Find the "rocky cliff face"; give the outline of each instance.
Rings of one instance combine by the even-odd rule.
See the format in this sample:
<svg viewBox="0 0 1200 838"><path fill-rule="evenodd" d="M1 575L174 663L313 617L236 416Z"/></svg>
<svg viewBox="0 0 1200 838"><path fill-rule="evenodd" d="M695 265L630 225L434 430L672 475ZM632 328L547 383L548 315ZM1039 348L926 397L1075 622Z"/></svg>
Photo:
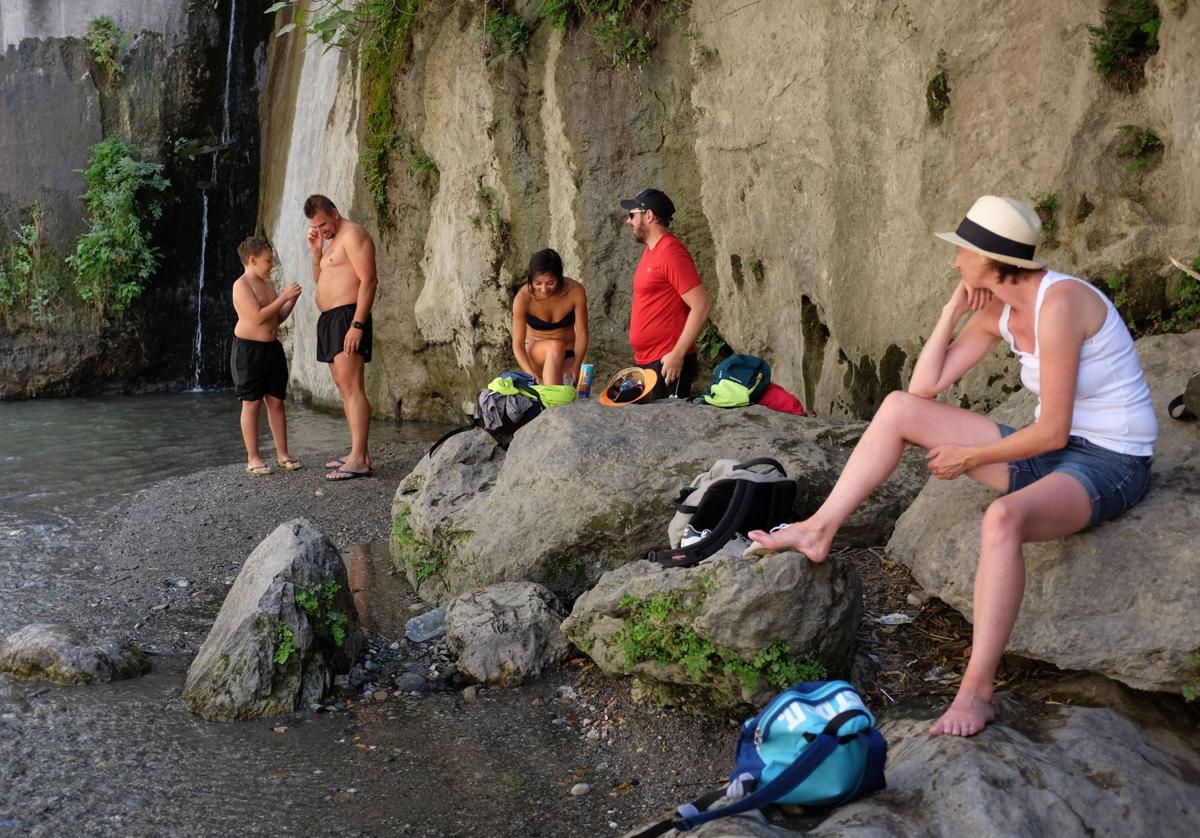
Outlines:
<svg viewBox="0 0 1200 838"><path fill-rule="evenodd" d="M153 238L161 253L161 266L132 315L119 323L61 322L50 324L0 323L0 399L189 384L199 358L203 384L225 384L224 360L232 321L228 287L241 270L234 249L240 239L254 231L258 181L257 67L265 64L263 16L247 0L195 3L183 0L123 4L117 0L13 0L0 8L0 143L6 162L0 169L0 247L34 204L44 208L46 240L61 254L70 253L85 227L82 171L88 164L91 146L107 136L122 136L165 165L173 193ZM120 52L121 73L112 75L99 64L84 39L91 19L110 15L126 41ZM205 293L199 294L203 194L208 191L210 208ZM218 153L218 177L214 178L212 147L218 145L226 106L236 130ZM194 347L198 306L206 322L206 336L197 354ZM227 57L233 58L229 98L224 95ZM236 21L230 50L230 20Z"/></svg>
<svg viewBox="0 0 1200 838"><path fill-rule="evenodd" d="M661 21L661 39L640 68L609 68L588 27L538 27L524 56L497 61L474 4L422 15L413 28L411 51L395 90L395 118L412 144L393 153L386 211L378 216L357 161L362 132L359 76L347 55L301 50L294 35L273 41L265 131L262 221L281 251L288 278L309 282L300 204L308 191L322 191L375 233L379 246L380 296L375 310L378 348L368 376L375 409L385 415L445 417L511 360L507 340L511 296L532 251L554 246L589 292L594 360L601 374L625 362L630 279L640 251L623 227L617 200L653 183L669 191L679 208L675 227L692 251L714 304L713 322L735 350L765 355L779 380L818 411L868 416L887 390L902 385L953 281L953 251L931 233L953 228L979 193L1058 197L1057 225L1042 252L1056 268L1099 280L1121 273L1143 294L1159 300L1175 275L1165 267L1167 254L1190 257L1200 248L1200 103L1200 7L1164 5L1158 52L1146 63L1146 85L1136 93L1117 92L1093 69L1087 27L1102 22L1096 2L898 3L860 0L798 4L695 0L682 21ZM998 353L959 385L953 399L988 408L1016 386L1015 366ZM312 361L312 304L294 327L293 385L320 400L333 400L327 373ZM1131 173L1119 152L1126 124L1153 129L1166 147L1148 170ZM943 49L951 102L940 123L932 121L924 95ZM514 5L532 23L539 3ZM437 165L432 175L413 148Z"/></svg>

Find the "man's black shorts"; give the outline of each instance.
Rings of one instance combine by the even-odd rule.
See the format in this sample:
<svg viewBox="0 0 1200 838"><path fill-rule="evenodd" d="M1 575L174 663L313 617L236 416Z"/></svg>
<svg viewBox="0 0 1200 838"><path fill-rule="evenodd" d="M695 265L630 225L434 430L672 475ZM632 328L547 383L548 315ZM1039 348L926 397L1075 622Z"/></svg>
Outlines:
<svg viewBox="0 0 1200 838"><path fill-rule="evenodd" d="M285 399L288 376L287 362L282 346L278 340L267 342L244 339L235 336L232 343L230 364L236 394L241 401L257 401L268 395L281 399Z"/></svg>
<svg viewBox="0 0 1200 838"><path fill-rule="evenodd" d="M320 316L317 323L317 361L324 363L331 363L336 355L343 351L345 337L352 324L357 304L349 304L325 311ZM372 350L372 317L368 315L362 333L358 352L366 363L371 360Z"/></svg>
<svg viewBox="0 0 1200 838"><path fill-rule="evenodd" d="M690 353L685 355L681 370L680 376L672 385L667 385L662 376L662 358L644 367L655 370L658 375L658 379L653 396L655 400L673 397L687 399L691 394L691 389L697 375L698 365L696 353Z"/></svg>

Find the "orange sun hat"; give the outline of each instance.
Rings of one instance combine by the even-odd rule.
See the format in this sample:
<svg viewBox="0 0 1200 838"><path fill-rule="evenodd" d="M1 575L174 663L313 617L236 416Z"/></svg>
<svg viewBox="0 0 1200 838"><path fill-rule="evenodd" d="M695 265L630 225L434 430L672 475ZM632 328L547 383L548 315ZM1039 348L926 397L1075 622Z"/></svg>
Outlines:
<svg viewBox="0 0 1200 838"><path fill-rule="evenodd" d="M611 378L599 397L600 404L611 406L618 406L653 401L653 392L658 382L658 374L652 369L645 369L638 367L627 367Z"/></svg>

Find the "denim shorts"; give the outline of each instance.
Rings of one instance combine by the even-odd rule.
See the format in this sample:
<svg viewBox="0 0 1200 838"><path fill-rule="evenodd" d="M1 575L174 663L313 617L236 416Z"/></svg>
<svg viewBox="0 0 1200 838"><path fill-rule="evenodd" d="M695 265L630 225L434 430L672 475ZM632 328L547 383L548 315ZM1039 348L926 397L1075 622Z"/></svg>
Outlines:
<svg viewBox="0 0 1200 838"><path fill-rule="evenodd" d="M1101 447L1080 436L1071 435L1066 447L1030 458L1009 462L1009 493L1019 490L1052 473L1065 473L1073 477L1083 485L1088 494L1092 512L1088 527L1112 519L1138 502L1145 493L1149 479L1151 457L1131 456ZM997 422L1002 438L1015 433L1015 428Z"/></svg>

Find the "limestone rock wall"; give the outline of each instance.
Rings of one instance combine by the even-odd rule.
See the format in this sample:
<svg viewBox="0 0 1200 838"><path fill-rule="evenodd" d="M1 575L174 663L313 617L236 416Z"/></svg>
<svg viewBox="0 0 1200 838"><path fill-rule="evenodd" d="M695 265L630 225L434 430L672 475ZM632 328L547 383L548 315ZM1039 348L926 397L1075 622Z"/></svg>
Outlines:
<svg viewBox="0 0 1200 838"><path fill-rule="evenodd" d="M377 349L368 380L376 412L387 416L449 418L493 374L512 365L508 333L511 296L532 252L549 245L563 253L566 270L589 289L593 360L602 376L630 359L626 338L632 273L640 252L624 227L617 200L651 184L668 190L679 209L674 228L691 249L714 304L713 323L735 349L766 356L778 380L819 412L869 416L886 391L904 384L923 340L955 281L952 250L931 233L954 228L975 196L991 192L1024 198L1055 193L1060 203L1054 241L1042 249L1055 267L1097 280L1123 272L1158 299L1173 279L1165 255L1190 257L1200 250L1200 102L1200 4L1164 4L1159 50L1146 65L1147 85L1135 94L1116 92L1093 70L1087 26L1102 21L1093 0L905 3L853 0L796 3L695 0L683 21L662 23L661 40L641 68L608 68L588 27L537 28L525 56L496 61L481 27L480 8L462 3L420 18L396 95L396 119L439 172L421 174L403 150L393 153L388 210L380 219L363 183L353 139L361 129L353 65L334 51L319 59L281 60L291 37L272 41L272 89L284 94L313 60L329 78L302 85L303 98L320 97L320 114L276 121L274 103L266 121L262 218L285 256L303 241L296 183L317 184L378 237L381 287L376 311ZM961 403L990 408L1017 385L1015 366L998 352L950 394ZM1161 160L1146 173L1130 173L1117 151L1125 124L1153 129L1166 145ZM951 104L942 122L930 120L924 92L941 48L946 51ZM294 387L330 398L327 373L304 361L293 364ZM297 131L323 143L318 169L282 152L295 146ZM312 312L297 320L297 355L312 350L302 325ZM532 22L537 4L514 4Z"/></svg>
<svg viewBox="0 0 1200 838"><path fill-rule="evenodd" d="M265 63L266 20L248 0L77 0L5 0L0 6L0 192L0 247L5 249L34 206L43 208L46 240L61 255L69 254L87 225L82 198L92 145L115 135L143 148L151 159L163 164L172 188L162 217L149 231L161 255L159 271L146 283L146 292L120 322L90 323L87 312L51 323L0 322L0 399L187 386L228 386L227 359L233 320L229 289L241 268L234 249L241 238L255 231L259 166L257 92ZM112 76L95 59L85 40L90 19L111 15L121 34L120 73ZM218 143L227 112L231 126L228 143ZM201 220L205 194L209 208L207 229ZM206 229L208 248L203 258L200 246ZM230 71L226 96L227 58Z"/></svg>

